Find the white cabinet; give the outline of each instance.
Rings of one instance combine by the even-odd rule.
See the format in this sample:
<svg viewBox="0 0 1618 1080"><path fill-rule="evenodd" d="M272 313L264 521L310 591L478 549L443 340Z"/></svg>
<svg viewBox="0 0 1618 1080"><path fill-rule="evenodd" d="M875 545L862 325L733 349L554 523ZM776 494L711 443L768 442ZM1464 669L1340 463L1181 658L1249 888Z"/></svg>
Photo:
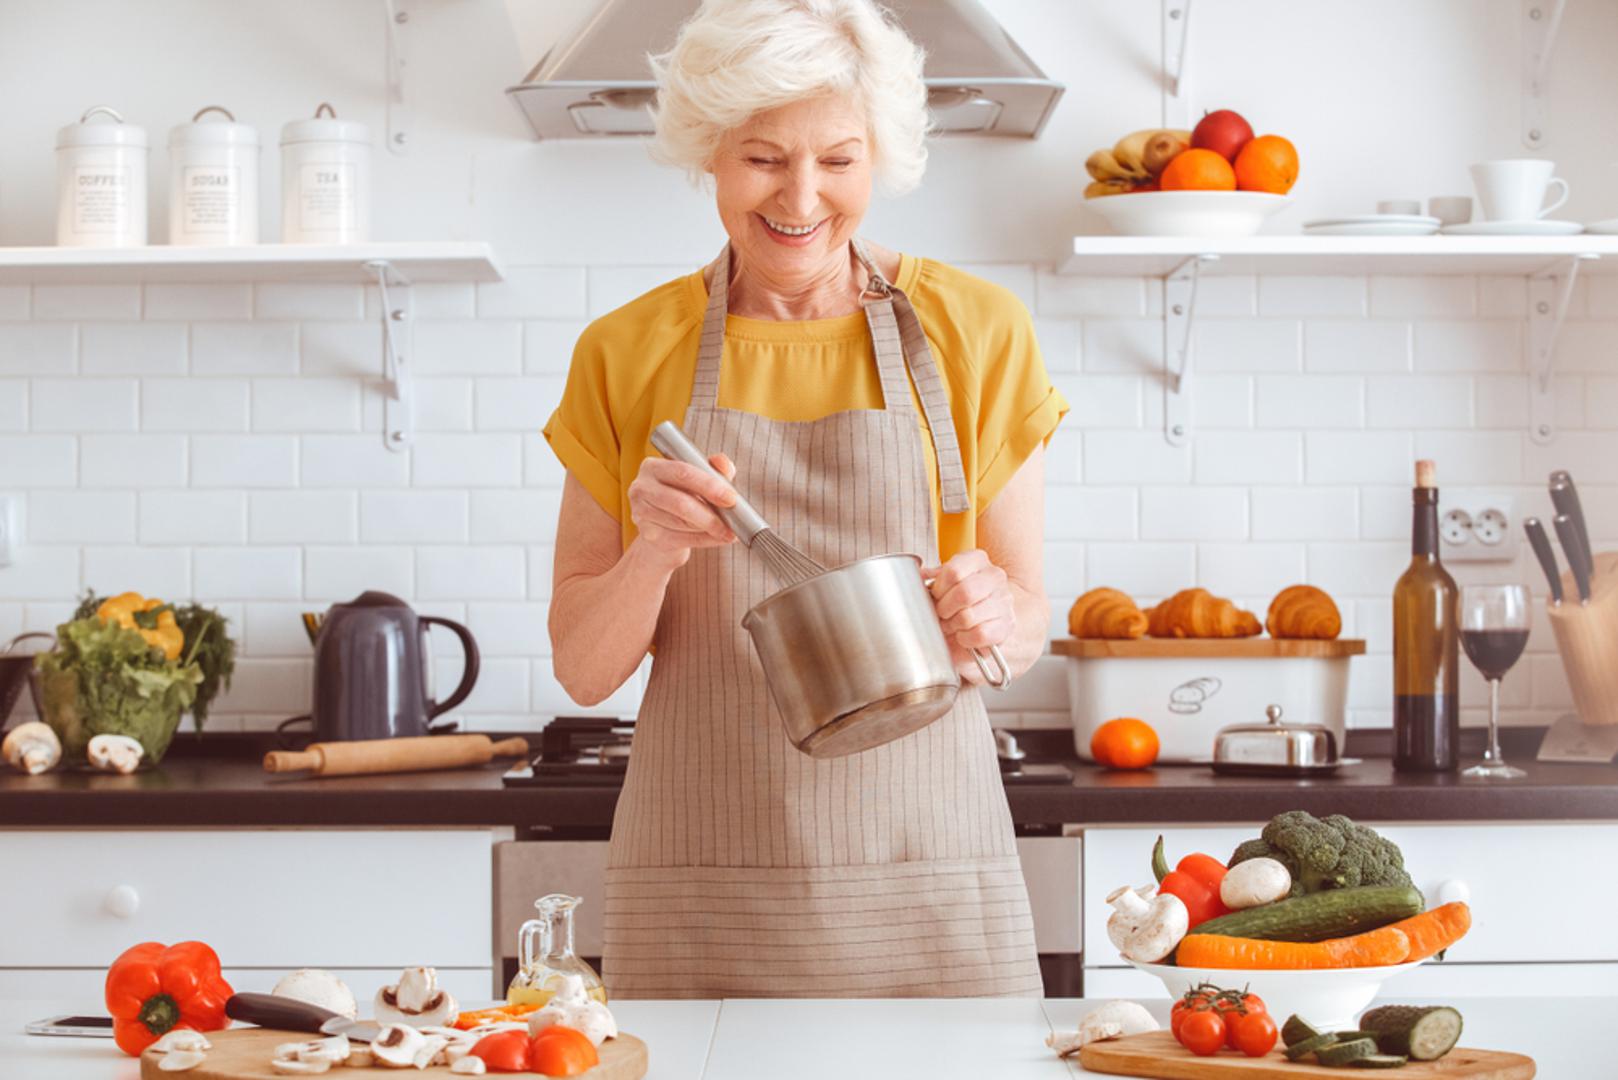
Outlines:
<svg viewBox="0 0 1618 1080"><path fill-rule="evenodd" d="M1523 978L1536 979L1553 993L1610 993L1612 971L1618 971L1618 927L1608 915L1608 889L1579 887L1579 882L1603 872L1600 852L1618 850L1618 825L1471 823L1463 825L1374 825L1378 832L1400 845L1408 870L1430 904L1462 898L1471 906L1473 928L1442 962L1433 962L1401 978L1400 986L1414 993L1516 994L1525 992ZM1119 885L1151 883L1150 852L1157 835L1166 836L1169 863L1192 851L1202 851L1225 860L1240 841L1257 836L1262 822L1247 826L1120 828L1092 828L1084 832L1084 879L1087 885L1084 913L1085 991L1088 996L1129 990L1161 996L1162 984L1128 967L1106 937L1107 894Z"/></svg>
<svg viewBox="0 0 1618 1080"><path fill-rule="evenodd" d="M0 866L5 866L0 911L0 992L44 993L31 987L48 982L76 995L99 988L103 971L124 949L144 941L203 940L213 947L243 989L268 989L279 975L302 965L353 972L351 987L362 997L375 992L378 971L395 977L406 965L438 966L453 992L481 1000L490 994L492 953L486 914L492 910L491 835L488 830L210 830L13 830L0 833Z"/></svg>

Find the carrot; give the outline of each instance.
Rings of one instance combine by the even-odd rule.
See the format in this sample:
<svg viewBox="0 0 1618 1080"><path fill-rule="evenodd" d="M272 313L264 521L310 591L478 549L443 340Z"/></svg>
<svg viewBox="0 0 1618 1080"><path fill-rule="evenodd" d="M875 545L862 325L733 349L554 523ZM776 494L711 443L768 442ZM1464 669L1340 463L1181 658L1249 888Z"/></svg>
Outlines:
<svg viewBox="0 0 1618 1080"><path fill-rule="evenodd" d="M1410 951L1410 940L1402 930L1389 926L1356 935L1308 943L1274 941L1209 934L1188 934L1179 944L1175 961L1179 966L1191 968L1312 969L1382 966L1404 962Z"/></svg>
<svg viewBox="0 0 1618 1080"><path fill-rule="evenodd" d="M1471 919L1468 905L1457 900L1389 925L1404 932L1410 941L1409 961L1424 960L1453 945L1469 930Z"/></svg>

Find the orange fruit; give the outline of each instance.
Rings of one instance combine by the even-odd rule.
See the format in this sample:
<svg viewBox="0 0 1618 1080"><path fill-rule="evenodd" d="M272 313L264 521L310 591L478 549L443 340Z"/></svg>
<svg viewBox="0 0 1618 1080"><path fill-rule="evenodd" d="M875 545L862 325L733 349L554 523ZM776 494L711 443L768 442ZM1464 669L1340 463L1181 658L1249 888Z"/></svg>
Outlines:
<svg viewBox="0 0 1618 1080"><path fill-rule="evenodd" d="M1176 155L1163 170L1160 180L1162 190L1235 190L1236 176L1230 163L1220 154L1212 150L1193 148Z"/></svg>
<svg viewBox="0 0 1618 1080"><path fill-rule="evenodd" d="M1250 140L1237 155L1234 166L1237 188L1246 191L1286 194L1296 181L1299 171L1299 160L1295 147L1286 138L1276 135L1263 135Z"/></svg>
<svg viewBox="0 0 1618 1080"><path fill-rule="evenodd" d="M1090 747L1092 756L1098 764L1114 769L1138 769L1148 767L1156 761L1159 750L1159 741L1155 730L1140 718L1113 718L1102 724L1092 736Z"/></svg>
<svg viewBox="0 0 1618 1080"><path fill-rule="evenodd" d="M568 1077L578 1075L599 1064L599 1054L589 1038L576 1029L554 1024L538 1032L530 1042L527 1064L530 1071L553 1077Z"/></svg>

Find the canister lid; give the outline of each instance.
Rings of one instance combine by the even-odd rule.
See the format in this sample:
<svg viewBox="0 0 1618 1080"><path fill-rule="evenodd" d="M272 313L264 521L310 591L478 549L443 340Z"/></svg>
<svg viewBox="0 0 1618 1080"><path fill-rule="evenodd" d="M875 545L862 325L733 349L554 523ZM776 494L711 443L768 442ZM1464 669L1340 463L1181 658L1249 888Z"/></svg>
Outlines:
<svg viewBox="0 0 1618 1080"><path fill-rule="evenodd" d="M235 121L234 116L225 108L218 106L208 106L198 111L193 117L192 122L178 125L171 129L169 136L169 146L198 145L257 147L258 143L257 131L253 126ZM224 122L212 121L203 122L203 117L210 113L218 113L226 118Z"/></svg>
<svg viewBox="0 0 1618 1080"><path fill-rule="evenodd" d="M125 122L117 111L108 106L95 106L85 111L79 122L69 124L59 129L56 144L57 148L115 146L141 148L148 147L146 132L143 127ZM107 121L92 122L96 116L111 118Z"/></svg>
<svg viewBox="0 0 1618 1080"><path fill-rule="evenodd" d="M289 122L283 126L280 138L281 145L308 142L345 142L370 144L369 128L363 122L339 120L331 104L323 103L317 109L314 119Z"/></svg>

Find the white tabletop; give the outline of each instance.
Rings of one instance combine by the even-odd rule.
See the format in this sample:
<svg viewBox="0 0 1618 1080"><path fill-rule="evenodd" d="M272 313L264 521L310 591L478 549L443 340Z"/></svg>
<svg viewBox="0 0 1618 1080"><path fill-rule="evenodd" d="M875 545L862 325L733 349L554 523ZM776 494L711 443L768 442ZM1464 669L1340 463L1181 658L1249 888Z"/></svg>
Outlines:
<svg viewBox="0 0 1618 1080"><path fill-rule="evenodd" d="M1043 1043L1052 1028L1071 1030L1098 999L929 999L925 1000L739 1000L687 1002L625 1001L612 1005L623 1029L645 1039L652 1053L649 1080L856 1080L919 1077L934 1080L1059 1080L1088 1073L1053 1056ZM1618 1005L1618 997L1478 998L1450 1001L1465 1017L1464 1045L1522 1052L1537 1059L1540 1077L1556 1080L1605 1080L1613 1075L1606 1028ZM22 1032L26 1021L67 1013L93 1011L96 1003L0 999L0 1076L7 1080L139 1080L139 1063L118 1051L110 1039L28 1036ZM1142 1002L1161 1020L1166 1020L1168 1001Z"/></svg>

